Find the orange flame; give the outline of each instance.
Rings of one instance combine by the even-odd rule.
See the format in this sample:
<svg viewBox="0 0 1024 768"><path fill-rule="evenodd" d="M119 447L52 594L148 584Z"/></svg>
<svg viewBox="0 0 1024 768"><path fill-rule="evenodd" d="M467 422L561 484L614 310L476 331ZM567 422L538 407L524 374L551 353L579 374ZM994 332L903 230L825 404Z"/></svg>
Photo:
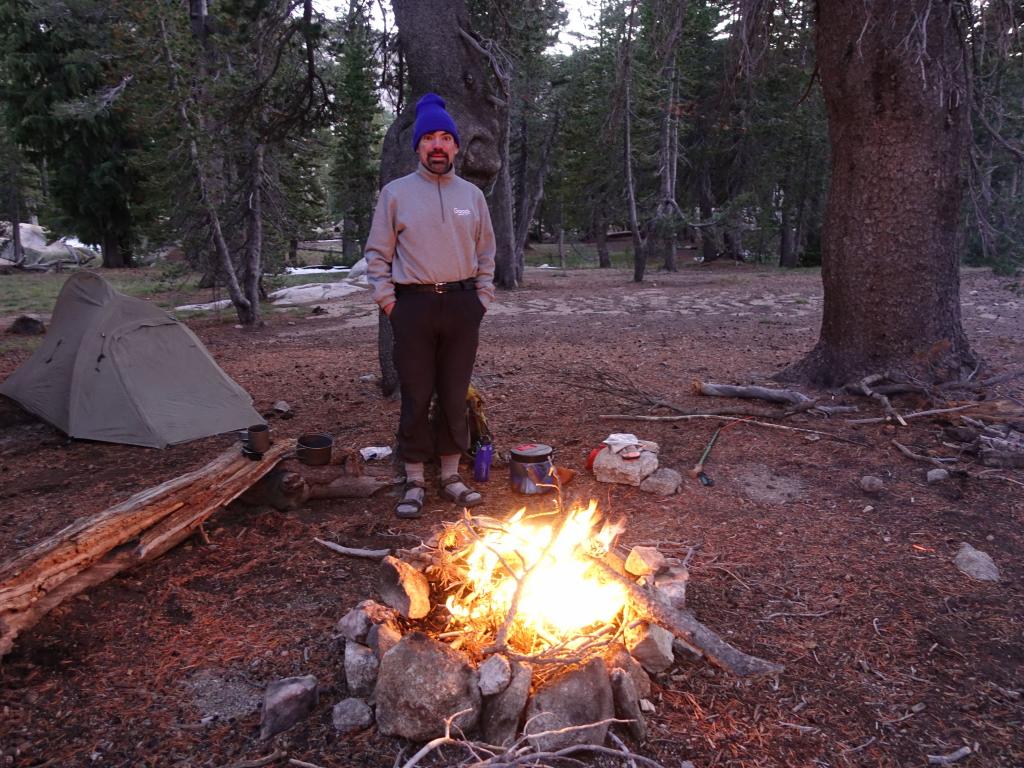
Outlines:
<svg viewBox="0 0 1024 768"><path fill-rule="evenodd" d="M587 508L577 507L568 512L560 526L536 523L537 516L528 519L523 508L505 522L483 529L466 554L467 573L464 594L450 596L446 603L455 623L499 625L504 621L520 583L518 604L513 627L532 631L550 643L566 640L591 625L612 622L626 604L626 594L621 584L605 580L588 556L600 556L608 552L615 537L622 532L622 525L601 524L596 501L591 501Z"/></svg>

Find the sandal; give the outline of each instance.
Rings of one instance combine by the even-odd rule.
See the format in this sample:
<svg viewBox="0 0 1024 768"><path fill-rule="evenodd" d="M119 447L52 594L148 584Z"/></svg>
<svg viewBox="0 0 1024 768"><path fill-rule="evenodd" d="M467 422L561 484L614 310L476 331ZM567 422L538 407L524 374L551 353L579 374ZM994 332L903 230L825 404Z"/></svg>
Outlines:
<svg viewBox="0 0 1024 768"><path fill-rule="evenodd" d="M423 513L422 510L426 487L424 483L417 481L410 481L406 483L403 492L403 496L395 505L394 510L395 516L400 519L415 519L421 517Z"/></svg>
<svg viewBox="0 0 1024 768"><path fill-rule="evenodd" d="M480 493L466 486L460 475L455 474L446 478L441 481L441 495L445 498L461 506L468 508L472 508L478 506L483 503L484 499ZM458 490L456 486L462 486L462 490Z"/></svg>

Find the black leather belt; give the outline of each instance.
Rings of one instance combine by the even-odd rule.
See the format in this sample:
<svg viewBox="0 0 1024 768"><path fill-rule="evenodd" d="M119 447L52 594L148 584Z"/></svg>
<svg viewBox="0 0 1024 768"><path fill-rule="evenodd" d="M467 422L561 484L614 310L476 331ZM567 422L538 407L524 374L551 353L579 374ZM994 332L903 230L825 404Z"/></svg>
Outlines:
<svg viewBox="0 0 1024 768"><path fill-rule="evenodd" d="M466 280L429 284L395 284L395 294L426 292L442 294L453 291L470 290L476 289L475 279L466 279Z"/></svg>

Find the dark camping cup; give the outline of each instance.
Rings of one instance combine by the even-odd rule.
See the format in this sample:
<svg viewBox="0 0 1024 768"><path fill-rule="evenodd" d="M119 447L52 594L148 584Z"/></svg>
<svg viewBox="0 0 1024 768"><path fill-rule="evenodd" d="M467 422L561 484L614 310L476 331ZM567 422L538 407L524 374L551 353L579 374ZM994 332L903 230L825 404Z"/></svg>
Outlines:
<svg viewBox="0 0 1024 768"><path fill-rule="evenodd" d="M271 438L269 426L265 424L260 424L248 427L248 447L252 452L261 453L265 453L271 447Z"/></svg>

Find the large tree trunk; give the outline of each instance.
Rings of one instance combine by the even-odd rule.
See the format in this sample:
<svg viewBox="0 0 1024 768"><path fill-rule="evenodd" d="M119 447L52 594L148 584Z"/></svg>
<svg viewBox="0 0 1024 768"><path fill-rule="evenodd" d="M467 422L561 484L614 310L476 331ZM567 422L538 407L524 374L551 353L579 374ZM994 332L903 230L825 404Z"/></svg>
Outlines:
<svg viewBox="0 0 1024 768"><path fill-rule="evenodd" d="M495 285L501 288L514 289L519 285L523 273L517 267L514 229L513 224L513 188L509 159L509 152L511 127L507 118L503 125L501 141L503 161L494 184L488 196L488 201L496 243L495 266Z"/></svg>
<svg viewBox="0 0 1024 768"><path fill-rule="evenodd" d="M958 271L962 231L963 161L968 133L968 101L960 9L952 0L818 0L817 62L828 112L832 157L831 187L825 217L823 249L824 313L820 338L810 355L787 373L832 385L871 373L904 370L934 381L956 375L973 360L961 322Z"/></svg>

